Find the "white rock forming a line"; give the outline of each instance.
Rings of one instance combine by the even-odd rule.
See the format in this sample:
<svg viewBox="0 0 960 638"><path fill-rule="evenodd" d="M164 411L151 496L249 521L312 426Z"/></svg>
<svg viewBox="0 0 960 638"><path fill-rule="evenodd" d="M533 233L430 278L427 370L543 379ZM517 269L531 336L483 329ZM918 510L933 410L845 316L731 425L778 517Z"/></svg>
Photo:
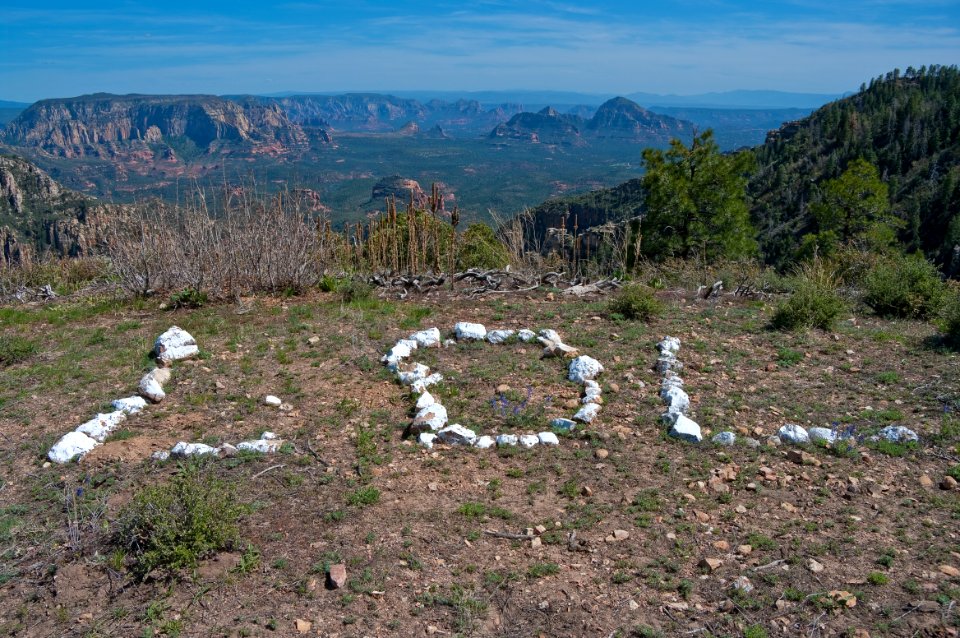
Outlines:
<svg viewBox="0 0 960 638"><path fill-rule="evenodd" d="M81 432L73 431L64 435L49 451L47 457L53 462L63 464L71 461L76 458L81 458L100 444L99 442Z"/></svg>
<svg viewBox="0 0 960 638"><path fill-rule="evenodd" d="M156 338L154 349L157 359L167 366L170 362L195 356L200 352L196 340L187 332L177 326L173 326Z"/></svg>
<svg viewBox="0 0 960 638"><path fill-rule="evenodd" d="M466 322L458 322L454 327L455 334L458 341L471 340L484 340L487 334L487 330L482 324Z"/></svg>
<svg viewBox="0 0 960 638"><path fill-rule="evenodd" d="M570 381L582 384L586 381L595 379L604 369L600 362L593 358L585 355L581 355L570 362L568 373L568 377Z"/></svg>

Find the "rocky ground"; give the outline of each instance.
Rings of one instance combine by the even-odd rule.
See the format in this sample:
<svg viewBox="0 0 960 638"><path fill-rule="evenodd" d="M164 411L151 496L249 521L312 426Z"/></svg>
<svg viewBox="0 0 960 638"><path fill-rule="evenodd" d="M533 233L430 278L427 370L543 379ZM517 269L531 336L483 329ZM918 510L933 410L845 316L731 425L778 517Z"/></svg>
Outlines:
<svg viewBox="0 0 960 638"><path fill-rule="evenodd" d="M27 338L36 348L19 362L0 365L0 636L751 636L953 636L960 628L960 494L945 476L960 473L960 356L940 346L930 325L853 315L830 333L784 334L767 329L772 304L726 296L717 302L664 293L667 313L648 324L615 320L600 301L572 300L540 292L473 299L441 293L402 302L376 299L344 303L331 294L162 312L156 303L84 297L0 308L0 336ZM602 362L603 409L593 422L560 437L560 445L479 449L437 443L429 451L403 435L414 413L410 397L379 360L392 344L417 330L435 326L447 337L457 321L476 321L490 328L554 328L566 343ZM151 459L180 441L220 444L258 438L268 430L284 442L274 454L247 453L200 463L205 476L233 486L246 512L241 521L242 544L174 575L156 571L137 581L114 542L118 518L140 489L170 480L187 461ZM463 343L417 355L446 381L431 389L455 421L482 433L539 431L555 417L570 417L584 388L567 380L567 361L542 358L539 344ZM119 398L135 394L155 337L175 323L199 342L200 357L174 363L163 401L126 420L106 441L77 463L46 463L51 444ZM655 345L665 335L678 336L690 417L700 424L707 442L695 445L666 436ZM769 439L787 422L853 434L853 445L795 447ZM920 444L871 443L868 436L893 423L919 432ZM725 429L761 444L712 445L709 437ZM281 407L264 404L267 394L280 398Z"/></svg>

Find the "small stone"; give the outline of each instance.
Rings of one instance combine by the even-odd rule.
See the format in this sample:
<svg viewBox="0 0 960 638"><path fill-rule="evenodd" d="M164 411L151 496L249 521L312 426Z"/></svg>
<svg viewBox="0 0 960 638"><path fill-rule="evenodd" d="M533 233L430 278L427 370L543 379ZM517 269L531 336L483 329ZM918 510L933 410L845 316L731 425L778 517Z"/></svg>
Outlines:
<svg viewBox="0 0 960 638"><path fill-rule="evenodd" d="M903 426L892 425L884 428L877 433L879 437L891 442L898 443L915 442L919 440L917 433L910 429Z"/></svg>
<svg viewBox="0 0 960 638"><path fill-rule="evenodd" d="M434 403L418 411L411 426L411 431L415 433L427 432L428 431L437 432L447 424L448 420L447 410L441 403Z"/></svg>
<svg viewBox="0 0 960 638"><path fill-rule="evenodd" d="M831 429L823 427L813 427L808 430L809 439L814 442L820 442L828 444L833 444L837 439L837 435L835 431Z"/></svg>
<svg viewBox="0 0 960 638"><path fill-rule="evenodd" d="M729 431L725 431L716 434L711 439L714 444L724 446L731 446L735 444L736 440L736 434Z"/></svg>
<svg viewBox="0 0 960 638"><path fill-rule="evenodd" d="M162 401L166 395L163 386L171 379L171 373L169 369L165 368L156 368L143 376L138 386L139 394L145 398L155 403Z"/></svg>
<svg viewBox="0 0 960 638"><path fill-rule="evenodd" d="M539 437L535 435L520 435L519 439L519 443L522 447L527 448L531 448L535 446L539 443Z"/></svg>
<svg viewBox="0 0 960 638"><path fill-rule="evenodd" d="M591 497L593 494L593 489L588 486L583 486L581 489L581 495L585 497Z"/></svg>
<svg viewBox="0 0 960 638"><path fill-rule="evenodd" d="M281 399L273 395L268 395L264 397L263 402L266 405L272 407L281 407L282 403Z"/></svg>
<svg viewBox="0 0 960 638"><path fill-rule="evenodd" d="M302 619L295 619L295 628L297 632L301 634L305 634L311 631L312 627L312 623L310 621Z"/></svg>
<svg viewBox="0 0 960 638"><path fill-rule="evenodd" d="M807 567L811 572L816 573L822 572L825 569L823 565L814 559L808 559Z"/></svg>
<svg viewBox="0 0 960 638"><path fill-rule="evenodd" d="M629 532L625 530L619 529L615 529L612 534L608 535L605 539L606 542L619 542L625 540L629 538Z"/></svg>
<svg viewBox="0 0 960 638"><path fill-rule="evenodd" d="M767 364L766 363L765 370L768 372L773 372L777 370L778 368L777 364L772 362Z"/></svg>
<svg viewBox="0 0 960 638"><path fill-rule="evenodd" d="M431 432L423 432L418 435L418 442L424 447L428 449L432 449L437 436Z"/></svg>
<svg viewBox="0 0 960 638"><path fill-rule="evenodd" d="M940 488L944 490L958 490L958 482L951 476L947 475L941 480L940 484Z"/></svg>
<svg viewBox="0 0 960 638"><path fill-rule="evenodd" d="M466 322L458 322L454 327L455 334L458 341L471 340L484 340L487 334L487 330L482 324Z"/></svg>
<svg viewBox="0 0 960 638"><path fill-rule="evenodd" d="M781 440L793 444L800 445L809 443L810 437L806 430L800 426L795 424L786 424L778 430L778 435Z"/></svg>
<svg viewBox="0 0 960 638"><path fill-rule="evenodd" d="M811 454L805 451L796 449L792 449L787 454L788 459L793 462L801 465L814 466L818 467L822 465L821 461Z"/></svg>
<svg viewBox="0 0 960 638"><path fill-rule="evenodd" d="M418 398L415 407L417 411L423 410L423 409L431 406L437 403L436 399L430 393L425 391Z"/></svg>
<svg viewBox="0 0 960 638"><path fill-rule="evenodd" d="M699 443L702 439L701 431L698 424L684 415L680 414L669 430L669 435L687 441Z"/></svg>
<svg viewBox="0 0 960 638"><path fill-rule="evenodd" d="M308 338L307 342L310 346L314 346L317 345L320 341L320 337L316 336L310 336L312 337Z"/></svg>
<svg viewBox="0 0 960 638"><path fill-rule="evenodd" d="M514 330L505 329L507 330L495 330L489 331L486 335L486 340L492 344L502 344L515 334Z"/></svg>
<svg viewBox="0 0 960 638"><path fill-rule="evenodd" d="M479 449L487 449L493 447L496 443L495 439L490 436L485 435L479 437L473 444L473 446Z"/></svg>
<svg viewBox="0 0 960 638"><path fill-rule="evenodd" d="M735 512L739 514L744 514L748 512L747 508L743 505L739 505L735 507Z"/></svg>
<svg viewBox="0 0 960 638"><path fill-rule="evenodd" d="M934 486L934 482L928 475L924 474L919 478L919 482L922 488L931 488Z"/></svg>
<svg viewBox="0 0 960 638"><path fill-rule="evenodd" d="M552 432L540 432L537 436L541 445L559 445L559 440L556 434Z"/></svg>
<svg viewBox="0 0 960 638"><path fill-rule="evenodd" d="M951 578L960 578L960 569L959 569L950 565L943 564L938 567L939 571L945 575Z"/></svg>
<svg viewBox="0 0 960 638"><path fill-rule="evenodd" d="M211 455L217 456L219 453L218 449L202 443L190 443L179 441L170 451L171 457L185 457Z"/></svg>
<svg viewBox="0 0 960 638"><path fill-rule="evenodd" d="M718 558L709 557L705 557L699 562L700 567L707 569L711 572L715 571L720 568L723 564L722 560Z"/></svg>
<svg viewBox="0 0 960 638"><path fill-rule="evenodd" d="M477 441L477 436L475 432L459 424L453 424L438 431L437 435L440 440L446 443L454 445L472 445Z"/></svg>
<svg viewBox="0 0 960 638"><path fill-rule="evenodd" d="M751 545L747 544L737 546L737 553L744 556L751 554L753 549Z"/></svg>
<svg viewBox="0 0 960 638"><path fill-rule="evenodd" d="M574 421L579 421L585 423L590 423L594 420L601 410L601 406L595 403L591 403L583 406L573 417Z"/></svg>
<svg viewBox="0 0 960 638"><path fill-rule="evenodd" d="M606 459L609 455L609 451L603 448L599 448L594 451L594 455L596 458L601 460Z"/></svg>
<svg viewBox="0 0 960 638"><path fill-rule="evenodd" d="M568 374L568 380L582 384L586 381L595 379L604 369L600 362L589 356L584 355L576 358L570 362Z"/></svg>
<svg viewBox="0 0 960 638"><path fill-rule="evenodd" d="M441 335L439 329L435 327L429 329L423 330L410 335L409 340L415 341L420 348L440 347L441 343Z"/></svg>
<svg viewBox="0 0 960 638"><path fill-rule="evenodd" d="M620 388L619 384L615 383L610 383L609 385L608 383L608 388L611 393L616 393L620 392Z"/></svg>
<svg viewBox="0 0 960 638"><path fill-rule="evenodd" d="M730 546L728 542L724 540L718 540L712 544L714 548L720 551L724 551L724 552L729 550Z"/></svg>
<svg viewBox="0 0 960 638"><path fill-rule="evenodd" d="M542 540L538 537L533 537L531 540L531 548L535 548L534 549L542 547Z"/></svg>
<svg viewBox="0 0 960 638"><path fill-rule="evenodd" d="M501 384L496 387L496 392L499 394L503 394L508 392L512 389L509 385L504 383L505 384Z"/></svg>
<svg viewBox="0 0 960 638"><path fill-rule="evenodd" d="M195 356L199 351L196 341L188 332L176 326L172 326L157 338L154 347L154 352L159 362L166 365L174 361Z"/></svg>
<svg viewBox="0 0 960 638"><path fill-rule="evenodd" d="M117 410L129 415L134 415L146 408L148 404L145 399L139 396L133 396L112 401L112 406Z"/></svg>
<svg viewBox="0 0 960 638"><path fill-rule="evenodd" d="M347 572L344 564L334 564L330 566L327 576L329 585L333 589L339 589L346 585L347 579Z"/></svg>

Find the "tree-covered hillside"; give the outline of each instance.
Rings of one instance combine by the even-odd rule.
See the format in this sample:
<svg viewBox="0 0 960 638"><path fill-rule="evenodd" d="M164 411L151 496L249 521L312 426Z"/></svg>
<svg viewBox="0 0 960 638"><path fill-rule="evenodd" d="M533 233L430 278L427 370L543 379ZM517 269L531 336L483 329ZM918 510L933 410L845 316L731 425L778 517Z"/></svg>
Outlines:
<svg viewBox="0 0 960 638"><path fill-rule="evenodd" d="M805 119L785 125L769 135L766 143L755 150L759 166L750 183L753 216L760 232L761 247L768 261L782 265L792 259L804 235L818 231L815 208L825 198L824 183L839 177L856 160L863 159L875 166L888 188L890 209L902 222L900 241L907 250L920 249L943 266L949 266L954 246L960 242L960 72L955 66L934 66L892 72L871 81L856 94L824 106Z"/></svg>

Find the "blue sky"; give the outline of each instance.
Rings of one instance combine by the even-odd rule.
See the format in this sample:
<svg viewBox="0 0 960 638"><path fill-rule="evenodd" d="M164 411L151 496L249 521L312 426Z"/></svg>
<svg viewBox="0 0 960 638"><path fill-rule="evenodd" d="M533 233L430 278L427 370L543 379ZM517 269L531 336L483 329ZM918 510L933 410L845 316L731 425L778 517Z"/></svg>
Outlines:
<svg viewBox="0 0 960 638"><path fill-rule="evenodd" d="M0 33L0 99L28 101L102 91L120 93L267 93L283 91L327 92L353 90L437 90L546 89L618 94L637 92L689 94L738 89L761 89L831 93L856 90L862 82L897 67L960 63L960 1L874 0L809 0L738 2L711 0L574 2L554 1L425 2L356 0L345 2L123 2L114 0L29 2L4 0Z"/></svg>

